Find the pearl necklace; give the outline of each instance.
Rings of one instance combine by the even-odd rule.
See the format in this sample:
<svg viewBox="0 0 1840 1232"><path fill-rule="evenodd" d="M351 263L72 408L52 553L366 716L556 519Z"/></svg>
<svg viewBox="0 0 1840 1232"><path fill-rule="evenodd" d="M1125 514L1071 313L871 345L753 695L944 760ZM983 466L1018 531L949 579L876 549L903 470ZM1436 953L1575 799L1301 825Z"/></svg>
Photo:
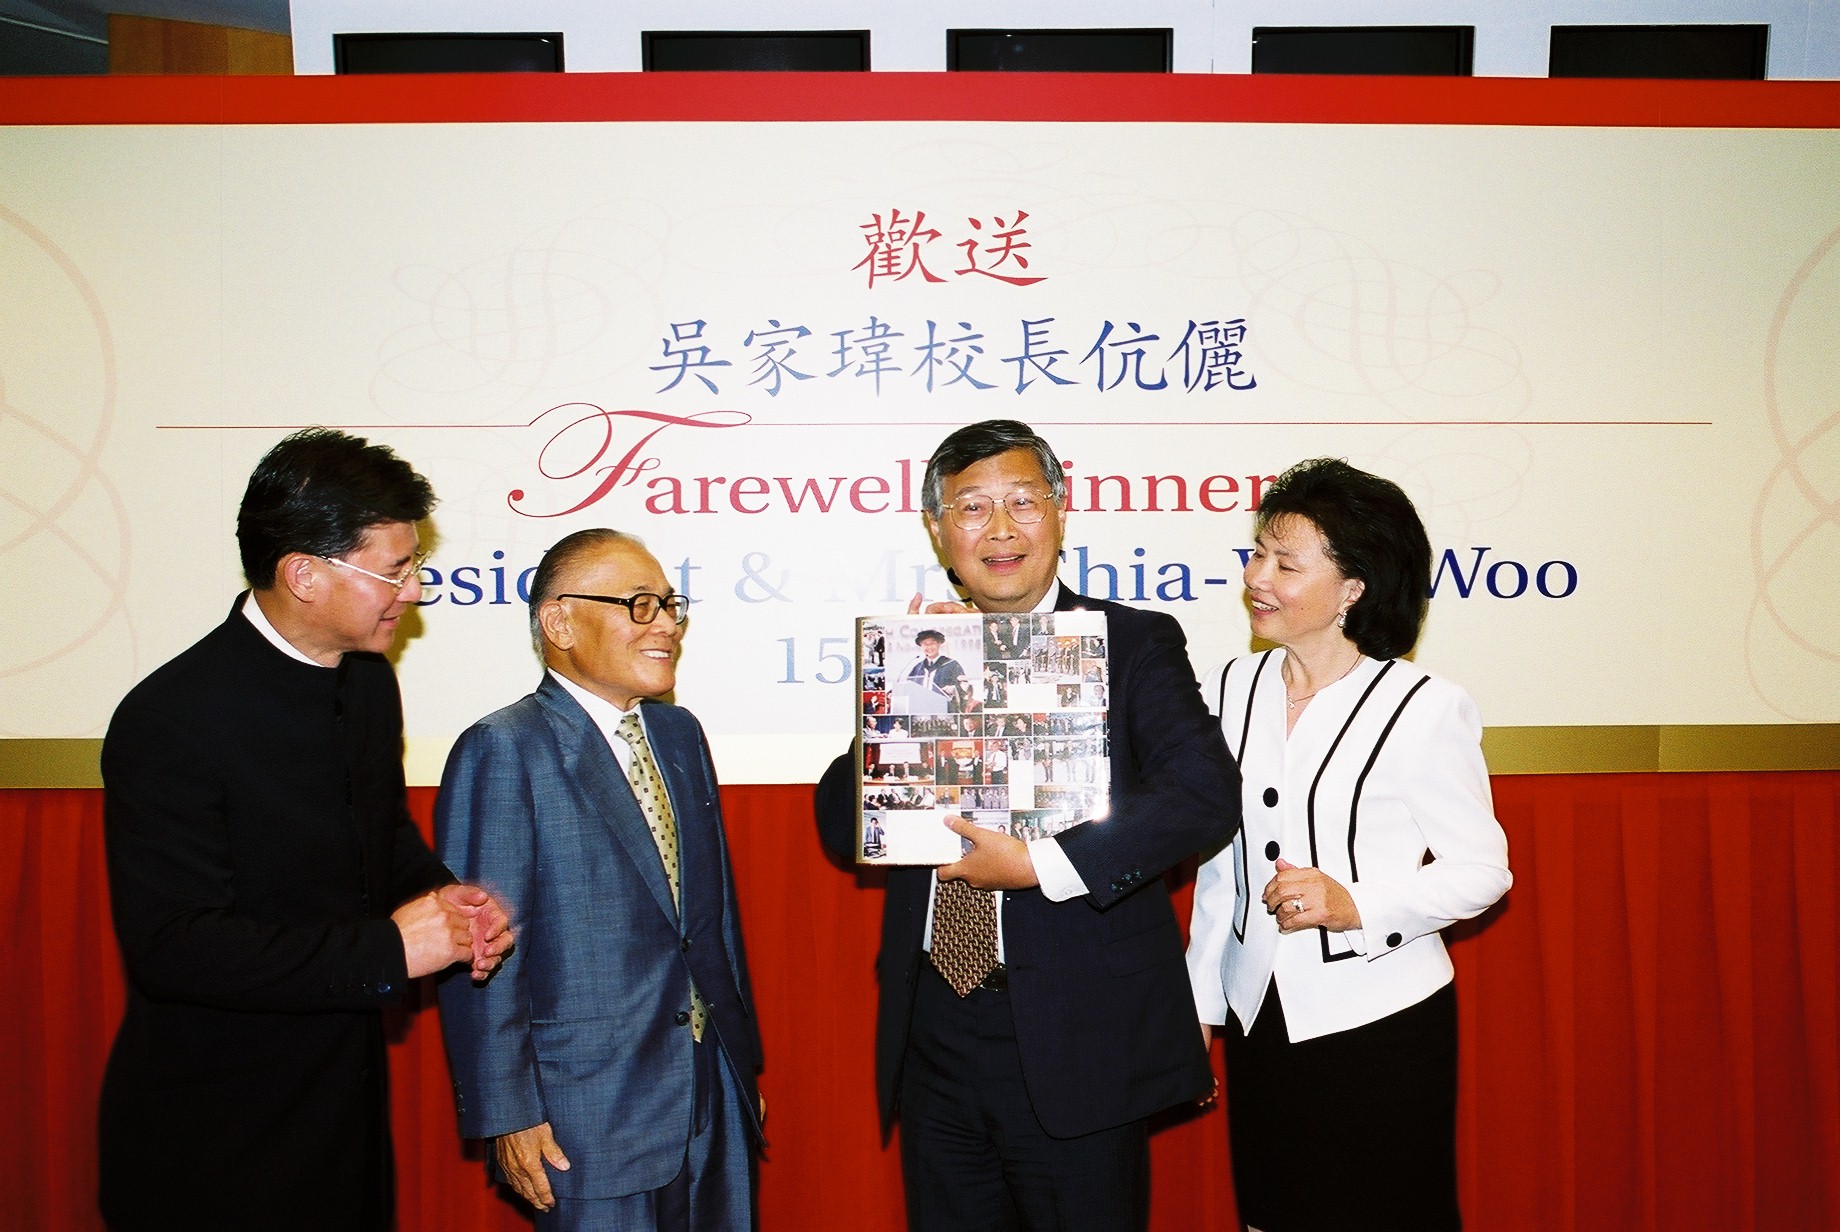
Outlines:
<svg viewBox="0 0 1840 1232"><path fill-rule="evenodd" d="M1344 672L1334 680L1303 696L1294 699L1287 697L1287 711L1295 710L1298 706L1310 700L1324 689L1346 678L1363 659L1364 655L1358 654Z"/></svg>

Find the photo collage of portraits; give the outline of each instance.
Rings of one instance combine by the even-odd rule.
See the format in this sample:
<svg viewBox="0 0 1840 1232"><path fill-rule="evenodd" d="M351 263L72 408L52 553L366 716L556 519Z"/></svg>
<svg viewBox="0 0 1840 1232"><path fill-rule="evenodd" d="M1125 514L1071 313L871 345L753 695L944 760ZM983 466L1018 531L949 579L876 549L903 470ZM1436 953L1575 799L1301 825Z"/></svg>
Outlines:
<svg viewBox="0 0 1840 1232"><path fill-rule="evenodd" d="M1074 611L988 615L948 615L865 618L858 621L861 700L859 860L868 864L940 864L956 860L968 844L944 824L956 816L1026 841L1051 835L1106 813L1109 801L1109 755L1106 720L1109 686L1104 613Z"/></svg>

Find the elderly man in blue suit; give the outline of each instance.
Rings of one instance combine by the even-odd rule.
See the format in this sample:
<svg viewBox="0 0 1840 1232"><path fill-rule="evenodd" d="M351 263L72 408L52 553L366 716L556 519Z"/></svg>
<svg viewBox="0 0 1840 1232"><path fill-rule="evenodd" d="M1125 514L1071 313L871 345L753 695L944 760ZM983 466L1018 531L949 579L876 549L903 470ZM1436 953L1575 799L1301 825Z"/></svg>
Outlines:
<svg viewBox="0 0 1840 1232"><path fill-rule="evenodd" d="M700 724L687 710L652 700L671 691L688 598L673 593L657 560L633 537L599 528L575 533L549 549L533 576L529 595L533 636L548 670L536 692L480 721L460 738L448 760L437 807L437 848L452 869L501 895L516 923L518 943L495 977L482 986L451 979L440 987L442 1018L463 1135L494 1140L493 1169L537 1209L539 1229L746 1230L753 1223L755 1171L761 1132L757 1075L762 1061L715 778Z"/></svg>

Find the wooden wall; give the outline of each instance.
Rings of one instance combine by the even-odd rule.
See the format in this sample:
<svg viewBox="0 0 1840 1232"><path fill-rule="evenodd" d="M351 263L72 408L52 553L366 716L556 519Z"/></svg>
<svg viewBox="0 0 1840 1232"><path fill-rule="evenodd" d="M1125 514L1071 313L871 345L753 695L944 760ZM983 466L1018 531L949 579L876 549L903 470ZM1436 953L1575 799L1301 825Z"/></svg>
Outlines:
<svg viewBox="0 0 1840 1232"><path fill-rule="evenodd" d="M109 73L127 75L291 75L293 71L292 43L289 35L222 26L113 13L109 17Z"/></svg>

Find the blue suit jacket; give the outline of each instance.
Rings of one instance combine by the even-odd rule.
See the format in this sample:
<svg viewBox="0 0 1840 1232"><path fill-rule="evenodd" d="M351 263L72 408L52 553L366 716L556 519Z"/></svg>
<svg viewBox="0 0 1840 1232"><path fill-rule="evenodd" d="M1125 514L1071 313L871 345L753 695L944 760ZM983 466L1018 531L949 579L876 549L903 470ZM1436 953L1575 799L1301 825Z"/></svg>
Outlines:
<svg viewBox="0 0 1840 1232"><path fill-rule="evenodd" d="M1162 874L1198 850L1212 853L1233 838L1240 820L1239 776L1218 727L1201 698L1179 624L1167 615L1080 596L1061 586L1055 610L1094 609L1107 614L1112 702L1108 715L1111 767L1110 816L1063 831L1057 838L1090 892L1079 898L1052 903L1036 889L1005 892L1002 917L1009 988L1026 1091L1042 1125L1053 1136L1074 1136L1116 1126L1208 1093L1212 1082L1186 971L1182 939ZM889 868L880 952L877 1051L878 1094L885 1123L892 1121L923 957L921 948L932 880L928 867ZM856 751L833 762L817 789L816 808L821 841L836 858L852 862L858 795Z"/></svg>
<svg viewBox="0 0 1840 1232"><path fill-rule="evenodd" d="M755 1138L756 1079L761 1059L715 776L701 728L691 712L664 703L644 703L646 731L668 789L679 828L683 910L676 907L653 839L613 751L581 705L547 673L536 692L480 721L461 736L447 762L436 810L437 846L458 878L487 886L508 906L517 944L490 982L475 987L461 970L440 985L442 1019L463 1136L488 1138L548 1121L573 1168L549 1175L558 1198L605 1198L660 1188L680 1171L691 1132L693 1041L689 1020L692 980L709 1005L711 1026L704 1044L717 1046L743 1092Z"/></svg>

